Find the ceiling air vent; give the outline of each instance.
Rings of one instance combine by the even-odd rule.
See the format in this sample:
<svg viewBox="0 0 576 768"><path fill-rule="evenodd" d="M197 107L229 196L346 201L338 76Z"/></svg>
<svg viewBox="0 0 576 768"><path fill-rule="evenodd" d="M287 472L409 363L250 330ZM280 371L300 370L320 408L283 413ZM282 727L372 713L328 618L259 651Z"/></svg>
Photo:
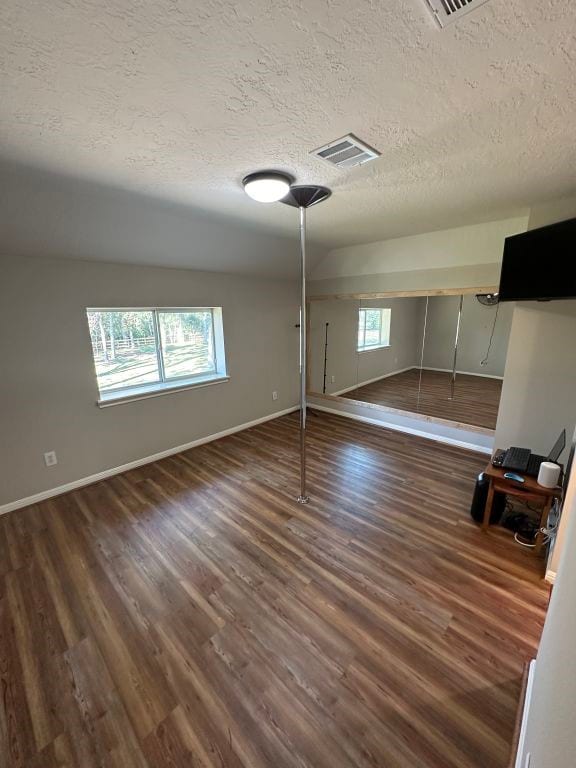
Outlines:
<svg viewBox="0 0 576 768"><path fill-rule="evenodd" d="M489 0L424 0L432 12L439 25L443 27L455 21L459 18L475 10Z"/></svg>
<svg viewBox="0 0 576 768"><path fill-rule="evenodd" d="M311 152L311 154L317 156L335 166L342 168L348 168L363 164L380 156L380 153L359 140L351 134L349 134L341 138L319 148Z"/></svg>

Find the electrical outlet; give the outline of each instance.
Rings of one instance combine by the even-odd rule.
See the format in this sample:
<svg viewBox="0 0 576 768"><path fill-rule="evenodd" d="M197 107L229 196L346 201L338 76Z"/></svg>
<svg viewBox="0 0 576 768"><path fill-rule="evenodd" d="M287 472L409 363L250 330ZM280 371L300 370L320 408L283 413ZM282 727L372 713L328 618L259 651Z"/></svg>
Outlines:
<svg viewBox="0 0 576 768"><path fill-rule="evenodd" d="M44 457L45 465L48 467L55 466L58 462L57 457L55 451L50 451L45 453L44 452Z"/></svg>
<svg viewBox="0 0 576 768"><path fill-rule="evenodd" d="M273 391L272 396L272 398L274 401L278 400L278 393L277 391Z"/></svg>
<svg viewBox="0 0 576 768"><path fill-rule="evenodd" d="M332 384L336 383L336 379L335 375L332 375L331 378L331 382Z"/></svg>

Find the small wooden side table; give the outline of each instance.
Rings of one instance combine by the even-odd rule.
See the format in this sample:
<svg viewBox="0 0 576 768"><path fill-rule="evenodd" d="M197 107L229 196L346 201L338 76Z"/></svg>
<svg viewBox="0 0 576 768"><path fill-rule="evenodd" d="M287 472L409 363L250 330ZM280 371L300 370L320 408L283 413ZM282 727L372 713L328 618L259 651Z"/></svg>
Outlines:
<svg viewBox="0 0 576 768"><path fill-rule="evenodd" d="M524 477L525 482L521 483L505 478L504 475L511 470L492 466L491 461L483 473L489 481L489 488L484 513L482 528L486 532L489 526L494 496L495 492L501 492L510 496L514 496L523 500L536 502L543 504L539 529L544 526L555 498L559 498L561 494L561 487L546 488L538 484L536 478L517 472L520 476ZM543 536L540 529L536 539L535 553L539 554L542 548Z"/></svg>

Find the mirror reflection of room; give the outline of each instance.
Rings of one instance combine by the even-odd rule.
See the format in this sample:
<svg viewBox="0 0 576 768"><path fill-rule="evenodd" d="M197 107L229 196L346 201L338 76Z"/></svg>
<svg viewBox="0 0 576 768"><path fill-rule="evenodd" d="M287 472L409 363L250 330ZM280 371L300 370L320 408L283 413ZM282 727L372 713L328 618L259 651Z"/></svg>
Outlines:
<svg viewBox="0 0 576 768"><path fill-rule="evenodd" d="M435 418L490 429L495 428L501 392L511 320L511 305L500 305L489 296L472 294L362 299L333 299L311 302L311 359L310 390L316 392Z"/></svg>
<svg viewBox="0 0 576 768"><path fill-rule="evenodd" d="M310 353L310 389L314 392L350 398L414 411L417 405L417 393L413 390L412 381L418 381L418 364L422 335L422 298L393 297L385 299L332 299L316 301L311 303ZM396 377L403 377L399 393L395 393L395 381L388 388L383 382Z"/></svg>
<svg viewBox="0 0 576 768"><path fill-rule="evenodd" d="M495 429L501 394L512 315L511 305L494 303L485 295L470 295L460 296L427 296L428 307L423 338L422 372L418 398L417 412L465 424Z"/></svg>
<svg viewBox="0 0 576 768"><path fill-rule="evenodd" d="M312 302L311 307L310 337L311 353L310 390L330 395L355 397L361 388L401 369L406 370L415 366L415 356L418 342L417 327L418 318L416 311L418 299L391 298L386 300L374 299L361 301L353 299L331 299Z"/></svg>
<svg viewBox="0 0 576 768"><path fill-rule="evenodd" d="M421 298L397 297L399 298L362 300L359 307L357 352L358 370L357 387L342 396L355 400L414 412L418 411L418 397L420 378L420 365L425 304ZM380 325L383 329L380 344L376 342L374 331L368 331L365 344L361 336L364 319L370 328Z"/></svg>
<svg viewBox="0 0 576 768"><path fill-rule="evenodd" d="M356 353L357 333L357 323L359 304L357 300L326 299L328 300L312 301L310 305L309 360L309 379L308 388L313 392L338 396L357 387L357 357Z"/></svg>

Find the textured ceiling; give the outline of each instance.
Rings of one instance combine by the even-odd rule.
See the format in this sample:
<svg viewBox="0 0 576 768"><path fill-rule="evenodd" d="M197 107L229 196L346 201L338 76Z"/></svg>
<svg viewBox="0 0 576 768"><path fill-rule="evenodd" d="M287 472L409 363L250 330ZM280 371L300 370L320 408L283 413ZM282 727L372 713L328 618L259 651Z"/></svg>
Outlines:
<svg viewBox="0 0 576 768"><path fill-rule="evenodd" d="M220 0L4 0L0 8L0 151L6 157L97 182L132 188L160 198L218 211L284 232L293 232L293 211L283 206L261 206L246 198L238 185L245 172L267 167L289 170L300 181L331 185L334 196L312 213L314 238L328 247L340 246L511 216L532 203L576 192L576 3L563 0L492 0L444 31L436 26L421 0L245 0L237 3ZM382 151L382 157L366 166L341 172L307 153L311 150L350 131Z"/></svg>

